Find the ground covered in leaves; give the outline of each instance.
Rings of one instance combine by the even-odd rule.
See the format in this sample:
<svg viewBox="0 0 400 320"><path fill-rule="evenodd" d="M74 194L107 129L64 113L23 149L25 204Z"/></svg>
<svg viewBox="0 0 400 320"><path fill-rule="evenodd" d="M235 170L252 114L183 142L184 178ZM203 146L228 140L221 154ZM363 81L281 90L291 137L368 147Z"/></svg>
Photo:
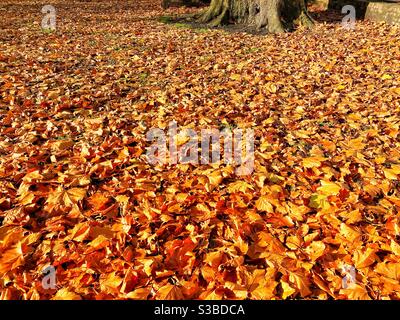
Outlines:
<svg viewBox="0 0 400 320"><path fill-rule="evenodd" d="M360 22L354 31L345 31L338 22L320 23L313 31L301 30L289 34L262 36L196 28L160 22L159 17L165 14L156 0L108 1L51 1L57 10L57 32L45 32L40 29L42 1L3 0L0 7L0 297L5 299L400 299L399 155L400 95L400 28ZM255 129L255 170L250 176L237 176L229 165L175 165L153 166L146 161L146 133L151 127L165 128L170 120L177 120L179 128L246 127ZM57 288L47 290L42 287L42 270L50 264L56 268ZM355 282L343 287L344 270L355 270ZM168 14L189 13L193 9L169 9Z"/></svg>

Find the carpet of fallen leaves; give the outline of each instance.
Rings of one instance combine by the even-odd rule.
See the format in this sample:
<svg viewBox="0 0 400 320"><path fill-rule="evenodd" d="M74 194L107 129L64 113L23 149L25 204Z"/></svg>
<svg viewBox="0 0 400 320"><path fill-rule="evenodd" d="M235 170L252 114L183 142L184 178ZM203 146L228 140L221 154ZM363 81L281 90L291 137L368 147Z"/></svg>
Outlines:
<svg viewBox="0 0 400 320"><path fill-rule="evenodd" d="M0 297L4 299L394 299L400 298L400 191L399 187L400 161L400 29L361 21L355 31L346 31L336 22L320 23L312 32L301 29L289 34L262 36L160 23L158 19L163 14L158 1L142 0L120 1L51 1L57 10L57 32L42 32L40 26L44 2L28 0L3 0L0 6ZM152 166L145 161L146 133L152 127L165 128L170 120L176 120L180 128L246 127L255 129L255 170L251 176L236 176L232 167L225 165L178 165ZM49 265L56 267L57 289L42 288L42 270ZM355 268L356 283L343 287L344 270L350 266ZM174 8L166 13L185 13L193 9Z"/></svg>

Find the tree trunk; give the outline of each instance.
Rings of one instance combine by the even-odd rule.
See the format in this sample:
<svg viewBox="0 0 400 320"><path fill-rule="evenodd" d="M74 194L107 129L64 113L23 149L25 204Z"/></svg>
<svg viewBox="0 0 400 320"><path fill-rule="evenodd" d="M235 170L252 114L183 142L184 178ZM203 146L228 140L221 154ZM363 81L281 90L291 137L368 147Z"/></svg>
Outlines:
<svg viewBox="0 0 400 320"><path fill-rule="evenodd" d="M304 25L310 28L314 23L307 10L306 0L212 0L210 5L205 12L202 13L198 20L200 23L207 23L211 26L216 26L228 23L239 23L254 26L259 29L265 27L271 33L278 33L292 29L297 25Z"/></svg>

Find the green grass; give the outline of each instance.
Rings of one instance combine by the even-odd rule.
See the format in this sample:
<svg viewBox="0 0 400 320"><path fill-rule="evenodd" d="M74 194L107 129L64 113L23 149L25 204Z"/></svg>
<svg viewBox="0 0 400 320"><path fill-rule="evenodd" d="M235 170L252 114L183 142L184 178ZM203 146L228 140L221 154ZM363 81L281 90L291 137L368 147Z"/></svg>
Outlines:
<svg viewBox="0 0 400 320"><path fill-rule="evenodd" d="M250 49L246 50L246 54L259 52L261 49L262 48L258 48L254 47L252 48L248 48Z"/></svg>
<svg viewBox="0 0 400 320"><path fill-rule="evenodd" d="M177 28L190 28L190 25L183 23L173 23L173 26Z"/></svg>
<svg viewBox="0 0 400 320"><path fill-rule="evenodd" d="M209 29L207 28L197 28L193 26L188 23L181 22L177 22L177 20L175 17L171 16L162 16L158 18L158 21L165 24L168 24L176 28L183 29L192 29L194 32L199 33L205 33L209 32Z"/></svg>
<svg viewBox="0 0 400 320"><path fill-rule="evenodd" d="M42 32L46 34L50 34L55 32L57 30L50 28L42 28Z"/></svg>
<svg viewBox="0 0 400 320"><path fill-rule="evenodd" d="M193 30L197 33L203 34L201 33L208 33L210 30L206 28L198 28Z"/></svg>
<svg viewBox="0 0 400 320"><path fill-rule="evenodd" d="M165 24L173 23L173 17L169 16L162 16L158 18L158 21L162 23L167 23Z"/></svg>
<svg viewBox="0 0 400 320"><path fill-rule="evenodd" d="M147 81L148 78L150 74L146 72L143 72L139 74L139 79L142 85L144 85Z"/></svg>

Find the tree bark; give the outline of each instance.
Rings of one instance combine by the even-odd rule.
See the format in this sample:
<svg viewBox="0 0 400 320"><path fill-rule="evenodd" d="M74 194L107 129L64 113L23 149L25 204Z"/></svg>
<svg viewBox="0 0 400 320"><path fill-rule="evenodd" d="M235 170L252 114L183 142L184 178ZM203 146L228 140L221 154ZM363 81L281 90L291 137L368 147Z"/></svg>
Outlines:
<svg viewBox="0 0 400 320"><path fill-rule="evenodd" d="M198 19L199 22L208 24L211 26L216 26L228 23L239 23L254 26L259 29L266 27L270 33L278 33L292 29L297 25L304 25L311 28L314 23L308 12L305 0L212 0L210 6L202 13Z"/></svg>

